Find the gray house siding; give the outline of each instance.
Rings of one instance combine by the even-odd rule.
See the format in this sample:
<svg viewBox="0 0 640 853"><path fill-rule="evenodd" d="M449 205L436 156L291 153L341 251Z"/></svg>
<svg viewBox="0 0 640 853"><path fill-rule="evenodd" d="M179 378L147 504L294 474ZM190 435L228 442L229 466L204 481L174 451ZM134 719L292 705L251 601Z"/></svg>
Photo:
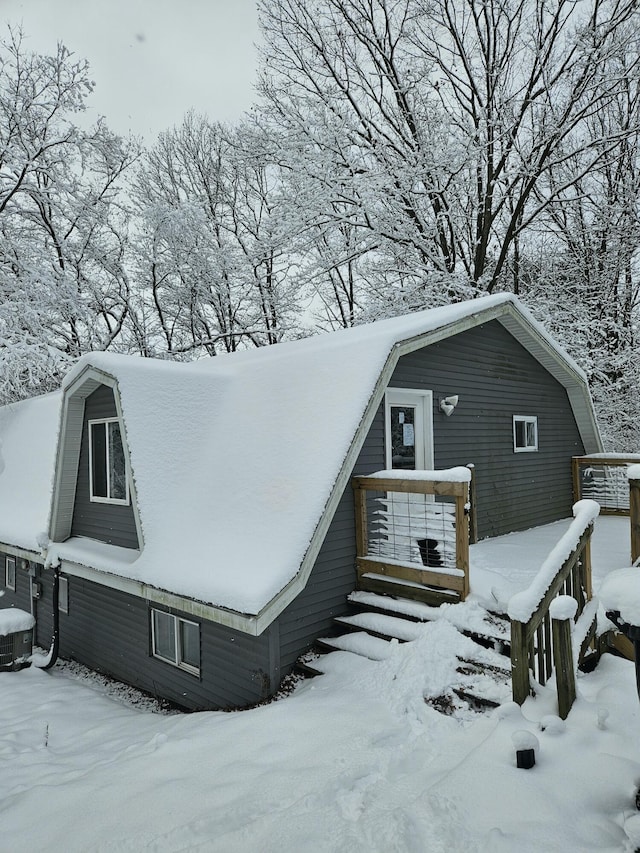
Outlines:
<svg viewBox="0 0 640 853"><path fill-rule="evenodd" d="M88 420L95 419L116 417L117 413L112 389L106 386L100 386L86 398L84 416L78 475L71 532L71 536L84 536L119 546L138 549L138 541L132 505L121 505L91 502L89 491L89 463Z"/></svg>
<svg viewBox="0 0 640 853"><path fill-rule="evenodd" d="M270 631L257 638L172 610L168 611L200 625L200 676L196 676L152 656L150 605L146 600L75 577L68 577L69 612L60 614L60 657L78 661L92 668L191 710L241 707L260 701L276 689L279 678L271 648Z"/></svg>
<svg viewBox="0 0 640 853"><path fill-rule="evenodd" d="M571 456L583 454L584 450L565 389L496 320L400 358L390 382L391 387L429 389L433 391L434 459L436 469L473 463L476 471L478 527L480 537L494 536L546 523L571 515ZM513 453L513 415L537 415L539 448L537 452ZM459 404L449 418L439 410L440 398L459 394Z"/></svg>

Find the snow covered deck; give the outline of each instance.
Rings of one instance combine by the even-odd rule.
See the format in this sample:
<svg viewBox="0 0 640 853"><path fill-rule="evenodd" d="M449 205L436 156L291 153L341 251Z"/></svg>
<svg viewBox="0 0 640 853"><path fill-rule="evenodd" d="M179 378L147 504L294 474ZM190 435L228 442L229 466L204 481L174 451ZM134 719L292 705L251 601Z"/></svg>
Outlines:
<svg viewBox="0 0 640 853"><path fill-rule="evenodd" d="M471 596L492 609L506 610L508 601L512 595L527 588L550 552L573 520L568 518L540 527L482 541L470 547L470 576ZM630 566L630 522L628 517L600 516L596 521L591 547L593 588L596 595L603 580L611 571Z"/></svg>

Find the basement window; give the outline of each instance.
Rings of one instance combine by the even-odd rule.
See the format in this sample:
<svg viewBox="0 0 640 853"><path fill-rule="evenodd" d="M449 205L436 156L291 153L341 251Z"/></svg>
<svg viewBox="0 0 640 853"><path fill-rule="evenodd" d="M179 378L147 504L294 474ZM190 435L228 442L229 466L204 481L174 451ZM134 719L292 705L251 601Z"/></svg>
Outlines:
<svg viewBox="0 0 640 853"><path fill-rule="evenodd" d="M11 590L15 591L16 587L16 562L15 557L6 556L5 561L5 587Z"/></svg>
<svg viewBox="0 0 640 853"><path fill-rule="evenodd" d="M125 458L120 425L117 418L89 421L89 463L90 501L97 502L119 504L129 504L129 497Z"/></svg>
<svg viewBox="0 0 640 853"><path fill-rule="evenodd" d="M200 625L161 610L151 609L152 651L153 656L196 675L200 673Z"/></svg>
<svg viewBox="0 0 640 853"><path fill-rule="evenodd" d="M538 450L538 425L536 416L531 416L513 415L513 436L514 452L534 452Z"/></svg>

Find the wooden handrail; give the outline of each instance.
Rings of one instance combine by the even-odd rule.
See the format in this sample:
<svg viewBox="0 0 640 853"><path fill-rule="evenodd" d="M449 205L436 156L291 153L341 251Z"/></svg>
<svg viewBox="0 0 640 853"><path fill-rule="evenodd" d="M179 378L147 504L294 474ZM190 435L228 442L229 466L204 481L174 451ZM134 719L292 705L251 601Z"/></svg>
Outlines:
<svg viewBox="0 0 640 853"><path fill-rule="evenodd" d="M549 611L552 601L560 594L572 596L577 602L575 621L579 620L587 603L592 597L590 543L593 530L593 520L584 526L576 545L546 587L537 604L526 621L511 617L511 658L513 699L521 705L531 692L530 678L532 673L540 684L545 684L554 668L554 657L551 621ZM562 673L574 665L573 661L566 661L561 669L556 668L556 679L562 678ZM592 622L586 633L591 637L596 626L590 611L586 615ZM588 642L583 642L579 654L580 661L586 653ZM536 580L524 594L525 598L537 584ZM565 694L564 685L560 685L560 690ZM517 608L510 607L511 612ZM563 707L563 712L569 710ZM518 597L514 596L512 602Z"/></svg>

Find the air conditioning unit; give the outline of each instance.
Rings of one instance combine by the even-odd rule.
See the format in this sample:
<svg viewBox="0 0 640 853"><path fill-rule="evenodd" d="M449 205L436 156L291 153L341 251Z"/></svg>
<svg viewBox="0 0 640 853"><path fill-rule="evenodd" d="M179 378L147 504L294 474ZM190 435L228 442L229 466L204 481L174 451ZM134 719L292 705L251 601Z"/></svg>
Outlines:
<svg viewBox="0 0 640 853"><path fill-rule="evenodd" d="M16 608L0 609L0 671L19 670L30 665L33 643L33 631L35 624L35 619L31 614Z"/></svg>

